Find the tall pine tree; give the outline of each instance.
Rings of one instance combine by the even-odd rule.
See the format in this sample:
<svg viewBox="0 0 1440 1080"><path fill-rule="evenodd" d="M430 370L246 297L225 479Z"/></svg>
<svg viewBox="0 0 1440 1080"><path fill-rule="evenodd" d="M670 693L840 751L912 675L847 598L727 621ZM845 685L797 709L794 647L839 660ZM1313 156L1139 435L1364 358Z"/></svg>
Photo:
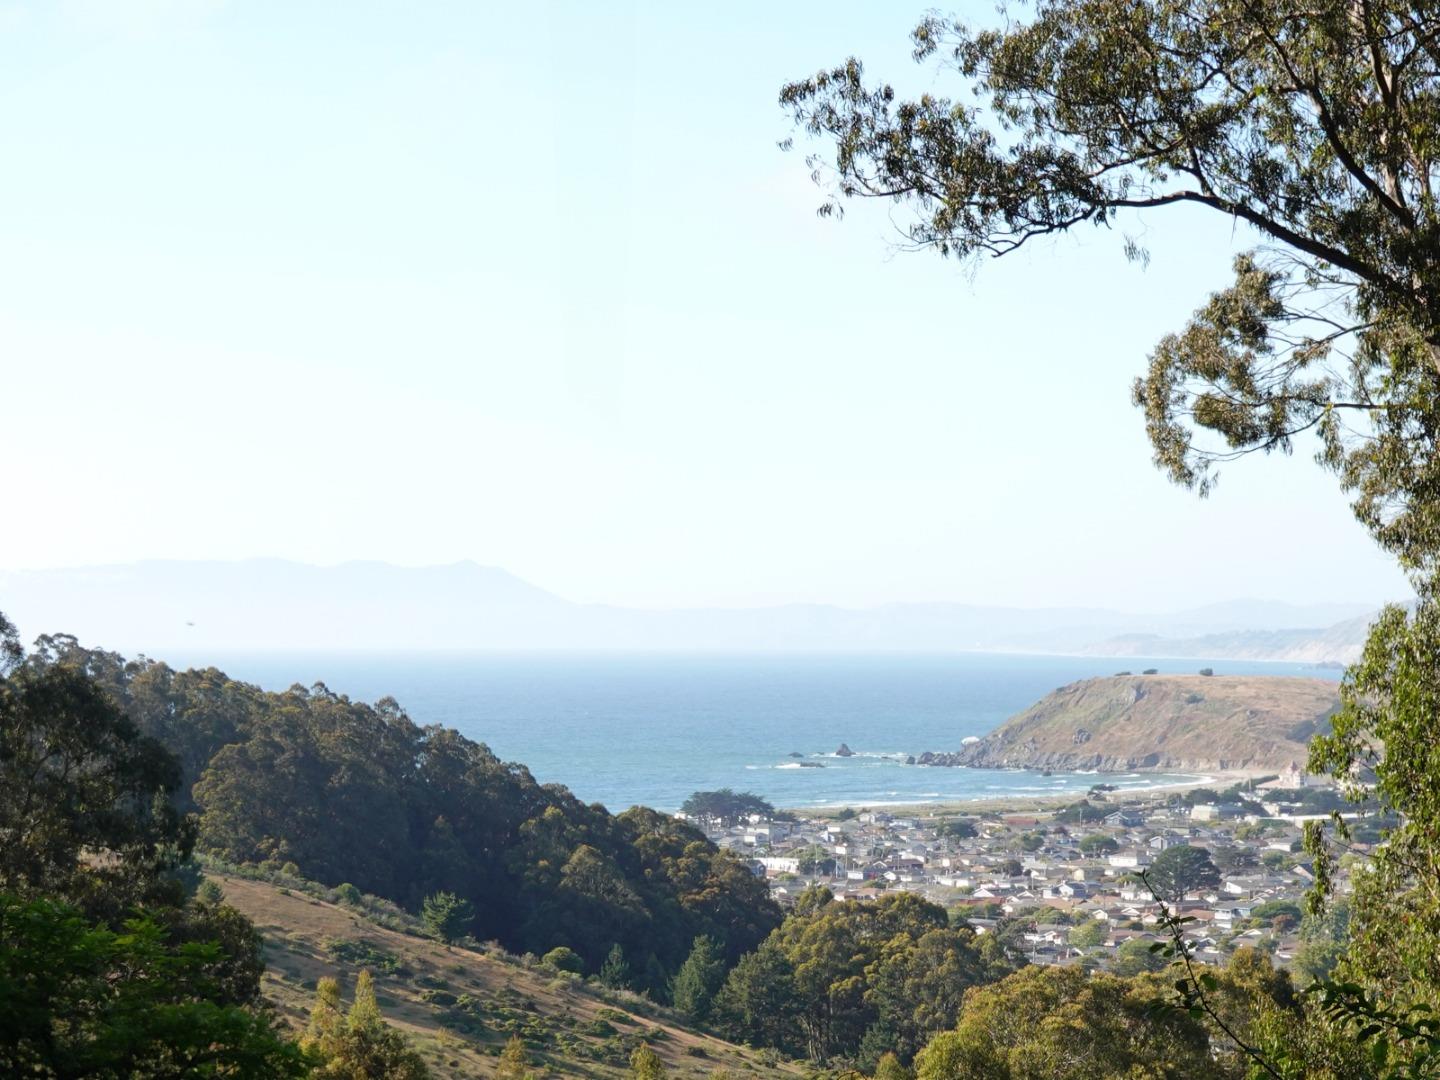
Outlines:
<svg viewBox="0 0 1440 1080"><path fill-rule="evenodd" d="M712 1003L725 980L726 968L722 950L714 939L703 935L695 939L691 952L676 974L671 986L673 1006L695 1022L704 1022L709 1016Z"/></svg>

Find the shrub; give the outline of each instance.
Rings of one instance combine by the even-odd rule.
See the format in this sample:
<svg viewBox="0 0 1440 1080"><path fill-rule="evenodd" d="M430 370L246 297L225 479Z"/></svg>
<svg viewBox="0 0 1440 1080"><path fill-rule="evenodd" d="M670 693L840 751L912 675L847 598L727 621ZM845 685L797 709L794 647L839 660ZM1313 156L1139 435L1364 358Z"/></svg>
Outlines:
<svg viewBox="0 0 1440 1080"><path fill-rule="evenodd" d="M563 971L579 974L583 973L584 967L583 961L573 950L566 946L559 946L544 954L539 963L556 971Z"/></svg>
<svg viewBox="0 0 1440 1080"><path fill-rule="evenodd" d="M356 885L346 882L341 884L334 889L334 895L337 901L350 906L359 906L363 897Z"/></svg>

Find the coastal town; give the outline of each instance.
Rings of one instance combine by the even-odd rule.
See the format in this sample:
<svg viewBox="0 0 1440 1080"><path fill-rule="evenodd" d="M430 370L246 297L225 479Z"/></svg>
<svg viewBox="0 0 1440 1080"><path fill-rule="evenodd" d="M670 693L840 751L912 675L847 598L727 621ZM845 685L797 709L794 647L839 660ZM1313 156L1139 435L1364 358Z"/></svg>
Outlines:
<svg viewBox="0 0 1440 1080"><path fill-rule="evenodd" d="M899 889L919 893L983 933L1001 933L1009 946L1039 964L1079 964L1128 972L1162 965L1150 946L1169 937L1165 913L1185 920L1180 930L1195 956L1220 960L1242 944L1263 949L1280 965L1320 965L1327 945L1325 921L1304 916L1306 895L1317 872L1301 841L1304 824L1338 812L1352 822L1352 839L1334 874L1341 912L1351 888L1350 873L1378 838L1378 820L1346 802L1335 788L1293 772L1287 775L1252 777L1227 789L1195 787L1137 798L1101 782L1080 799L1016 811L920 807L848 808L809 816L762 808L730 817L684 814L768 881L774 898L786 906L809 887L826 887L839 899L862 901Z"/></svg>

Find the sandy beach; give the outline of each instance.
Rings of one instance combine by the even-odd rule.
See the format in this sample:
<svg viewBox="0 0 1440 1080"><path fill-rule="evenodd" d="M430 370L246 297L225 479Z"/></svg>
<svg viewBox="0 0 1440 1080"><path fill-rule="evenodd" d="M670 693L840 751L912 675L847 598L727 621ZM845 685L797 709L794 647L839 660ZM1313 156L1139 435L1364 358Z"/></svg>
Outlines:
<svg viewBox="0 0 1440 1080"><path fill-rule="evenodd" d="M858 805L840 805L820 807L784 807L788 811L802 816L823 818L834 817L846 808L855 810L878 809L929 816L936 815L989 813L1052 813L1084 796L1080 793L1071 791L1051 794L997 796L970 800L900 801L876 801ZM1161 784L1139 790L1106 793L1108 801L1118 807L1123 804L1162 802L1175 791L1198 786L1222 790L1247 781L1274 774L1273 770L1225 770L1198 774L1190 780ZM1106 784L1106 774L1096 773L1096 784Z"/></svg>

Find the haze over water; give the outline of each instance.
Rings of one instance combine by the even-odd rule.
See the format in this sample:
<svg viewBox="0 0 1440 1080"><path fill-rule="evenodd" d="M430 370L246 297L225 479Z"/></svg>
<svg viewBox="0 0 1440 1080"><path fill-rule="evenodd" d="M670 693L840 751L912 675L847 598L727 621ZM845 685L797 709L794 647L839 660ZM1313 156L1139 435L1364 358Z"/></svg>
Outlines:
<svg viewBox="0 0 1440 1080"><path fill-rule="evenodd" d="M1220 674L1297 675L1338 679L1340 672L1310 665L1235 661L955 654L941 655L738 655L414 653L246 654L169 657L176 666L213 663L235 676L273 690L321 680L333 690L368 701L392 695L419 724L443 723L488 746L503 759L525 763L540 782L562 782L583 800L618 811L636 803L674 811L691 792L722 787L753 791L782 806L907 804L1082 791L1099 781L1140 789L1176 780L1167 774L1075 774L905 766L905 755L958 748L966 736L980 736L1057 687L1084 678L1152 667L1167 673L1192 673L1207 665ZM833 756L843 742L857 754L850 759Z"/></svg>

